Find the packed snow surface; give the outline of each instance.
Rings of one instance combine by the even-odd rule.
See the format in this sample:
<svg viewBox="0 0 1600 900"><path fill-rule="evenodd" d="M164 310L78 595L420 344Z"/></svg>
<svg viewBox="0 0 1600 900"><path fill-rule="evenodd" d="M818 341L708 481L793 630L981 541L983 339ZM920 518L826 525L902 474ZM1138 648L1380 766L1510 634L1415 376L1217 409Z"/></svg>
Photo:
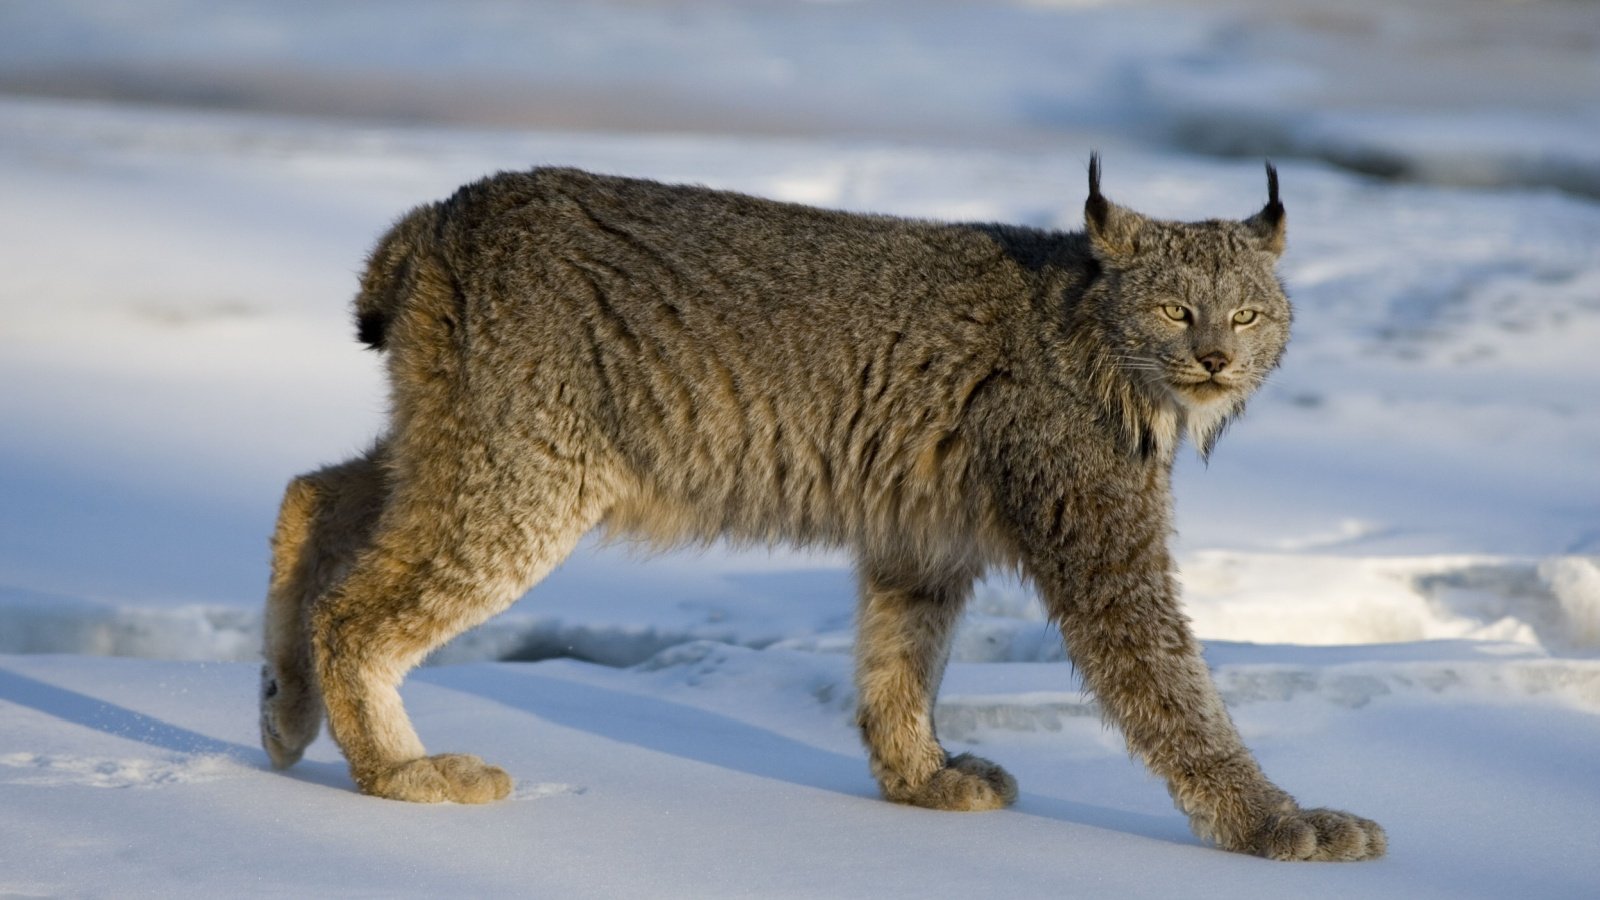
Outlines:
<svg viewBox="0 0 1600 900"><path fill-rule="evenodd" d="M1600 889L1600 477L1600 143L1600 18L1593 4L1538 0L1198 2L470 3L54 3L21 0L0 7L0 713L0 896L933 896L1588 897ZM254 729L266 539L287 478L360 451L383 427L379 361L354 343L347 304L371 240L403 211L493 171L559 163L874 213L1077 229L1089 150L1102 150L1109 197L1166 219L1248 215L1266 198L1259 156L1275 155L1291 226L1282 272L1298 311L1288 359L1205 465L1186 453L1176 473L1179 580L1224 697L1269 774L1307 803L1351 809L1389 828L1390 857L1362 865L1281 865L1203 847L1084 693L1028 586L1000 574L982 584L963 624L935 718L949 749L990 755L1019 777L1016 808L982 816L928 813L877 801L851 718L852 574L839 553L719 546L657 554L593 541L509 612L442 649L405 684L406 702L431 750L481 753L518 779L512 801L485 808L408 806L359 796L326 737L288 774L270 772Z"/></svg>

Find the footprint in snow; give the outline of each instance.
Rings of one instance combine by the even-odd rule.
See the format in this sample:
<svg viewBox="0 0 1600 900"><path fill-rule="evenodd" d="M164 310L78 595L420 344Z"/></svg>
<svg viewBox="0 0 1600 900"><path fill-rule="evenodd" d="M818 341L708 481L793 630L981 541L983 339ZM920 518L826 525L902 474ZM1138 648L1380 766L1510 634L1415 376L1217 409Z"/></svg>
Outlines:
<svg viewBox="0 0 1600 900"><path fill-rule="evenodd" d="M82 786L108 788L131 788L200 783L238 776L252 769L229 755L202 754L164 759L134 758L110 758L54 754L12 753L0 756L0 767L14 771L5 780L12 783L39 786Z"/></svg>
<svg viewBox="0 0 1600 900"><path fill-rule="evenodd" d="M514 787L509 799L516 800L536 800L554 796L569 795L580 795L586 792L586 788L582 786L560 783L532 783L519 781L515 783Z"/></svg>

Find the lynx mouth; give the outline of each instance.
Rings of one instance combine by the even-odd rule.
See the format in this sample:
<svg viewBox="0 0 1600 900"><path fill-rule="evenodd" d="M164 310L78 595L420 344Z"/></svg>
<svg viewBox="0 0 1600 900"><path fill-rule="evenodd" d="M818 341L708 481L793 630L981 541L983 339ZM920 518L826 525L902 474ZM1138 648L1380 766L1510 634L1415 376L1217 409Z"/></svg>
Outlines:
<svg viewBox="0 0 1600 900"><path fill-rule="evenodd" d="M1213 378L1175 382L1173 386L1175 392L1181 400L1191 404L1204 405L1220 401L1235 393L1237 389L1236 385Z"/></svg>

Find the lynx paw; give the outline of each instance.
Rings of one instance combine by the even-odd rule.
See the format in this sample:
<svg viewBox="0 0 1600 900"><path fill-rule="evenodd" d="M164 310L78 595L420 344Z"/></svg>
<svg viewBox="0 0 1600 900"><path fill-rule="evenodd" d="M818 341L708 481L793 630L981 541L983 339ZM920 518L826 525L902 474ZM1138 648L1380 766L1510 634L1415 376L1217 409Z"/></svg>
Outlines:
<svg viewBox="0 0 1600 900"><path fill-rule="evenodd" d="M503 799L510 793L512 781L503 769L486 763L478 757L464 754L441 754L414 759L398 765L370 778L357 780L365 793L389 799L426 803L449 802L468 804L481 804Z"/></svg>
<svg viewBox="0 0 1600 900"><path fill-rule="evenodd" d="M1387 848L1386 834L1378 823L1340 811L1325 809L1294 809L1269 816L1261 829L1251 836L1248 846L1232 848L1277 860L1292 861L1353 861L1375 859L1384 855Z"/></svg>
<svg viewBox="0 0 1600 900"><path fill-rule="evenodd" d="M970 754L962 754L952 758L927 781L916 787L900 786L883 788L888 800L933 809L959 811L977 811L999 809L1014 803L1017 795L1017 786L1014 778L997 764Z"/></svg>

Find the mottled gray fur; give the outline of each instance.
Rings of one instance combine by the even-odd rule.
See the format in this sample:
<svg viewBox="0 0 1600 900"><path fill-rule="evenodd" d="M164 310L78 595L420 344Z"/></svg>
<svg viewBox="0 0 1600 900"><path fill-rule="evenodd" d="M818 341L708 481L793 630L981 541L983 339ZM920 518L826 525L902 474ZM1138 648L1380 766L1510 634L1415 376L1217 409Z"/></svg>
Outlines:
<svg viewBox="0 0 1600 900"><path fill-rule="evenodd" d="M858 719L873 771L887 799L939 809L994 809L1014 801L1016 782L996 764L970 755L949 756L936 740L930 715L952 633L975 578L991 567L1016 567L1036 586L1082 675L1135 754L1163 779L1198 833L1226 848L1282 859L1361 859L1383 854L1385 835L1375 823L1337 811L1304 809L1262 775L1219 699L1177 599L1169 553L1171 462L1184 435L1204 453L1278 361L1288 339L1291 309L1273 269L1283 245L1284 213L1269 166L1269 204L1245 221L1168 222L1146 218L1104 199L1093 160L1084 234L995 225L947 224L827 211L717 191L553 169L489 177L407 215L377 244L355 303L363 339L385 351L393 399L390 427L370 454L292 482L275 536L262 697L262 739L278 766L295 762L325 716L361 791L411 801L487 802L507 795L509 776L471 755L427 756L402 707L397 684L430 650L503 609L551 570L596 525L666 544L721 539L851 548L859 570Z"/></svg>

